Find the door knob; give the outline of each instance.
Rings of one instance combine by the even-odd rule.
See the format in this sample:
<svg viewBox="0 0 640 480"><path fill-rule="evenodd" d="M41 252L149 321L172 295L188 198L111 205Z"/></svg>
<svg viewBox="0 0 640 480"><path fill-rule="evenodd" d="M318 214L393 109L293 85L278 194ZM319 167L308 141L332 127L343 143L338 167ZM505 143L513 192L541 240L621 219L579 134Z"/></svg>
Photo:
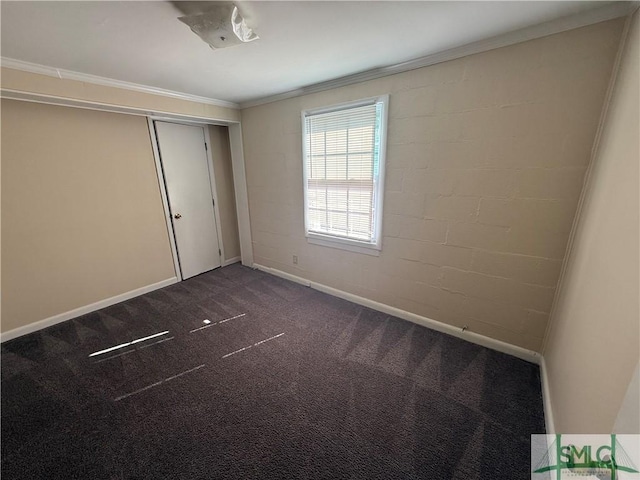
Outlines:
<svg viewBox="0 0 640 480"><path fill-rule="evenodd" d="M177 213L174 216L175 219L179 219L183 216L181 214Z"/></svg>

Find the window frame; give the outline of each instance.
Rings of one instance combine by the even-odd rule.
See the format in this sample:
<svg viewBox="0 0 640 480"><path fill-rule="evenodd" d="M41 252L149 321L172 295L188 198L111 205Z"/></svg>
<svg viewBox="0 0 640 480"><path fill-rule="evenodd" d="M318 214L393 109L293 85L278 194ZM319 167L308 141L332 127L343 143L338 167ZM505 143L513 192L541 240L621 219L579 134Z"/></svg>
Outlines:
<svg viewBox="0 0 640 480"><path fill-rule="evenodd" d="M371 255L378 256L382 248L382 229L385 176L389 94L317 108L303 110L301 114L302 128L302 141L304 220L305 237L308 243L312 244L341 249ZM377 104L382 104L380 119L379 137L380 137L377 178L373 179L374 187L373 194L375 199L373 207L374 211L373 219L374 229L374 237L372 242L368 242L351 238L309 231L308 212L308 185L309 175L307 161L308 152L307 145L307 139L306 118L309 116L346 110Z"/></svg>

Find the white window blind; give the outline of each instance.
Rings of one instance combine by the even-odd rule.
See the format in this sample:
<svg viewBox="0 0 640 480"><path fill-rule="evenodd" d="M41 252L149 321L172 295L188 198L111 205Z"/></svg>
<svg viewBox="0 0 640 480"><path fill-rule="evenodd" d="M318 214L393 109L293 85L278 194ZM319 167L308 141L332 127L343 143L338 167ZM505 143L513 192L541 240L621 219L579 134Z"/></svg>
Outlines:
<svg viewBox="0 0 640 480"><path fill-rule="evenodd" d="M384 101L373 101L363 105L342 106L334 110L326 109L318 113L304 112L305 172L306 207L305 211L307 235L317 234L342 239L352 240L366 244L379 245L379 226L382 189L381 179Z"/></svg>

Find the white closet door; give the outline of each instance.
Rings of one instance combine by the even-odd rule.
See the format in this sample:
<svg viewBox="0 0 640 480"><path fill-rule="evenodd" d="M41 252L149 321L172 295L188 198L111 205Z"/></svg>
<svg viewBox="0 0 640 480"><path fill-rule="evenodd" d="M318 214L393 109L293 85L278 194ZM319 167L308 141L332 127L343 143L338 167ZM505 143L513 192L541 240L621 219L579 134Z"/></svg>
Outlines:
<svg viewBox="0 0 640 480"><path fill-rule="evenodd" d="M190 126L164 122L155 122L157 138L164 175L181 271L183 280L221 266L221 260L217 232L217 227L213 202L203 127Z"/></svg>

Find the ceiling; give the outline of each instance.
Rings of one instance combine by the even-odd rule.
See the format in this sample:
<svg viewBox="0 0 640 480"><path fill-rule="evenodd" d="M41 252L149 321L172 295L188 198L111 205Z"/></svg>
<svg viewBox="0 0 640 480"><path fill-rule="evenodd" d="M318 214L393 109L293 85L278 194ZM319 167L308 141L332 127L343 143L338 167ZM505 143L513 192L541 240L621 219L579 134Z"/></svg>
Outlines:
<svg viewBox="0 0 640 480"><path fill-rule="evenodd" d="M213 2L111 2L91 1L55 2L1 1L1 51L2 57L195 95L238 103L246 102L372 69L396 64L562 17L601 7L608 2L578 1L548 2L531 1L499 2L409 1L341 2L281 1L235 2L249 24L261 38L257 41L214 51L176 18L204 10Z"/></svg>

